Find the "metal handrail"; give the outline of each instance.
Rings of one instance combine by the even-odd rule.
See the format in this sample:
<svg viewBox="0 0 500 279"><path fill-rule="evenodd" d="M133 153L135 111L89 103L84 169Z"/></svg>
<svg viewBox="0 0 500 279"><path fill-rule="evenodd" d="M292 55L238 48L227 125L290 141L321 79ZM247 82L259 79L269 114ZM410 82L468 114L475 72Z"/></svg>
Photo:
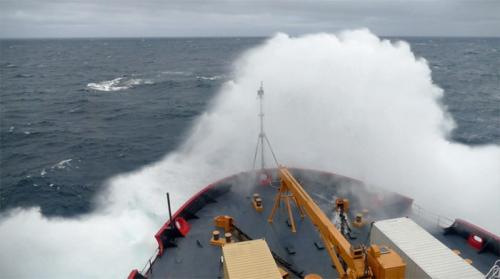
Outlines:
<svg viewBox="0 0 500 279"><path fill-rule="evenodd" d="M451 226L454 222L454 220L449 218L445 216L440 215L433 212L425 209L421 206L419 204L413 203L412 204L412 211L418 216L435 222L438 227L442 228L446 228Z"/></svg>
<svg viewBox="0 0 500 279"><path fill-rule="evenodd" d="M496 260L496 261L489 271L486 275L485 278L488 279L496 279L500 278L500 259L498 260Z"/></svg>
<svg viewBox="0 0 500 279"><path fill-rule="evenodd" d="M152 264L156 261L158 254L159 250L158 246L155 250L154 254L150 257L140 272L143 276L144 275L150 272L152 267Z"/></svg>

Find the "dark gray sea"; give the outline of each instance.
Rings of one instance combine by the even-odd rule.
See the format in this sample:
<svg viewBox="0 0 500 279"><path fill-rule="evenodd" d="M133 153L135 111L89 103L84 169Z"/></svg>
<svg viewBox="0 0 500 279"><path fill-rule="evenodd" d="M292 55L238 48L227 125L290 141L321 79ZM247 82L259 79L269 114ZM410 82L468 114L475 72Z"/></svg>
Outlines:
<svg viewBox="0 0 500 279"><path fill-rule="evenodd" d="M181 38L177 39L96 39L0 40L0 211L19 206L40 206L44 215L70 216L89 212L93 209L92 199L102 188L106 180L114 175L133 170L158 160L179 145L194 119L207 108L207 104L225 81L231 79L232 63L242 52L262 42L264 38ZM415 54L428 60L434 82L446 91L443 102L458 125L451 136L451 140L471 145L500 144L500 38L389 38L408 41Z"/></svg>

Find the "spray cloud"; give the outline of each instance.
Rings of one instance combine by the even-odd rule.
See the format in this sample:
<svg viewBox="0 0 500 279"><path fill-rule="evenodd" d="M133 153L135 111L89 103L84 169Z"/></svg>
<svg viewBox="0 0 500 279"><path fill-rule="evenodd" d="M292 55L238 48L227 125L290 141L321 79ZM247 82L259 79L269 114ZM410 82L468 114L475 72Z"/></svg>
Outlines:
<svg viewBox="0 0 500 279"><path fill-rule="evenodd" d="M294 38L280 33L262 45L245 53L235 64L235 80L226 83L213 101L211 109L201 115L184 144L159 162L137 171L110 179L107 194L100 198L101 207L93 214L74 220L43 218L36 209L14 211L0 219L0 268L6 277L38 277L63 278L77 274L85 278L123 278L133 267L140 267L154 250L153 234L167 218L164 192L172 192L174 209L201 187L214 180L250 168L258 132L256 91L263 80L265 91L266 132L281 163L291 166L315 168L344 174L412 197L423 206L453 218L462 217L499 233L500 224L492 224L490 220L500 211L500 146L472 147L448 141L448 136L455 123L439 103L443 91L432 83L430 70L425 60L415 57L407 43L381 40L366 30L346 31L338 35L318 34Z"/></svg>

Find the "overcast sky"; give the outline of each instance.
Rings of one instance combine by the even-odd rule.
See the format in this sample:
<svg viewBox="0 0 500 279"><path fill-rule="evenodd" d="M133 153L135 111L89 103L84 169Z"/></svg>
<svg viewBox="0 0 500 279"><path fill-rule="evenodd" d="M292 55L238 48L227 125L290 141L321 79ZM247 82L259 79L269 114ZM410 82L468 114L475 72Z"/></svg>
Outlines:
<svg viewBox="0 0 500 279"><path fill-rule="evenodd" d="M335 32L343 29L366 27L379 35L392 36L491 36L500 37L500 0L314 0L193 0L4 0L0 0L0 38L23 37L121 37L208 36L268 36L278 32L285 32L292 35L315 32Z"/></svg>

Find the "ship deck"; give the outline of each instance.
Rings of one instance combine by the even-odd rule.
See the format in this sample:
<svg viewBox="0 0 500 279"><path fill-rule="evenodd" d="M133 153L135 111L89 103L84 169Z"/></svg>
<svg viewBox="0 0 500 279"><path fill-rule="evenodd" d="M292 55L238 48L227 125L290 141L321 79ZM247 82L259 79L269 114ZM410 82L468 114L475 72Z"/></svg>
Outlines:
<svg viewBox="0 0 500 279"><path fill-rule="evenodd" d="M290 278L298 278L309 273L316 273L325 278L338 278L337 274L326 251L323 247L319 234L307 217L301 219L297 208L292 207L297 229L296 233L291 232L286 207L282 205L276 212L273 223L266 221L272 208L279 183L263 186L256 182L254 173L241 173L211 185L202 191L175 214L174 218L183 217L189 222L190 228L189 233L184 237L175 237L175 247L165 247L143 274L148 278L224 278L221 260L222 248L210 244L211 233L215 228L213 219L220 215L228 215L234 218L236 226L253 239L265 239L271 251L290 264L297 274L290 273ZM432 223L413 215L412 199L376 188L366 186L362 182L342 176L310 170L293 169L293 174L322 210L332 219L334 214L333 203L336 197L348 198L350 202L349 218L353 221L355 213L365 210L365 217L368 223L360 229L351 227L356 238L348 240L354 244L369 244L370 222L390 218L408 216L428 229L433 235L450 248L460 250L463 257L471 259L475 267L485 274L497 258L491 253L479 254L457 235L443 234L441 230L432 227ZM259 193L263 201L264 212L257 212L253 207L251 201L253 193Z"/></svg>

